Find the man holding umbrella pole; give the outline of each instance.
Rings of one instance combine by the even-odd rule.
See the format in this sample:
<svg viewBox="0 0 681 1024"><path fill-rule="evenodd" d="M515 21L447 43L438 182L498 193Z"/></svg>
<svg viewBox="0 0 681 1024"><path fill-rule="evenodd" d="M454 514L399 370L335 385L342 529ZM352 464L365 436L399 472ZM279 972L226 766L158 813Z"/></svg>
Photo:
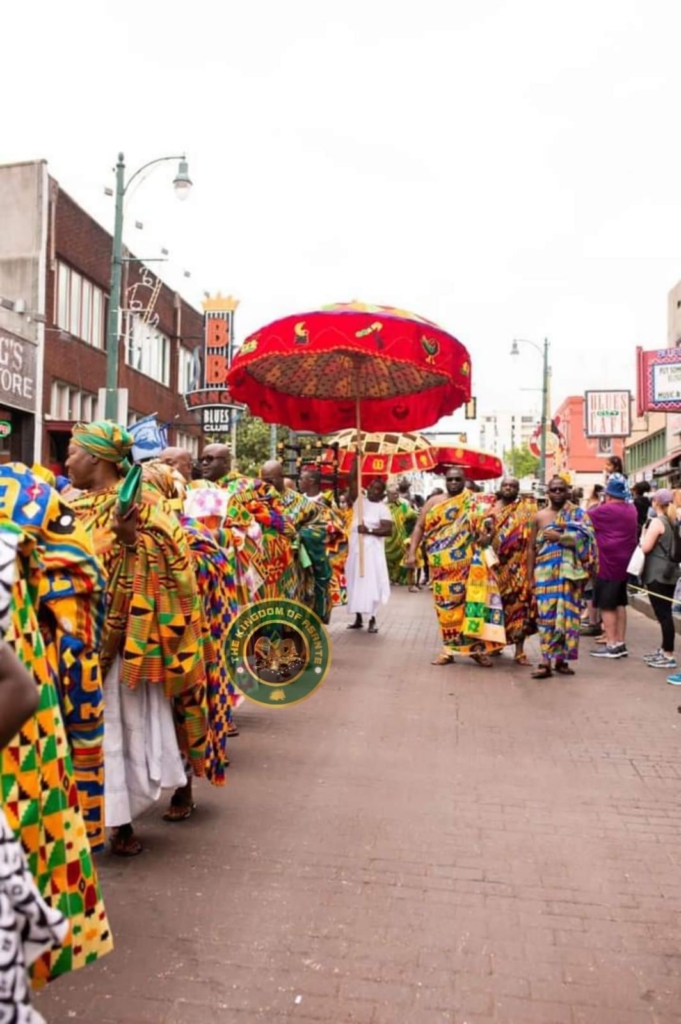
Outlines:
<svg viewBox="0 0 681 1024"><path fill-rule="evenodd" d="M385 538L391 537L394 526L390 509L384 502L386 486L382 479L371 480L365 495L359 493L357 475L358 462L355 460L350 479L350 494L353 501L353 517L349 540L349 550L346 569L348 600L347 611L355 616L355 621L349 625L349 629L362 629L365 615L369 617L368 632L377 634L376 613L380 604L387 604L391 591L385 548Z"/></svg>

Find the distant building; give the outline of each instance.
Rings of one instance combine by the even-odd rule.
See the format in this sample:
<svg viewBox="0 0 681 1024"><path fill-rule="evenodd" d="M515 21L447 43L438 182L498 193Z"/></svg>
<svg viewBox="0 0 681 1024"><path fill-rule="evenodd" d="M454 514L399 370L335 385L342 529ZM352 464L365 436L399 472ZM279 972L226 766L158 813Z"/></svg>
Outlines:
<svg viewBox="0 0 681 1024"><path fill-rule="evenodd" d="M507 458L513 448L520 448L528 446L538 422L538 416L530 414L521 414L506 412L500 412L480 416L480 445L482 449L497 455L502 459Z"/></svg>
<svg viewBox="0 0 681 1024"><path fill-rule="evenodd" d="M674 413L648 412L634 419L631 437L626 441L625 454L625 467L632 481L647 480L659 487L669 485L676 487L681 486L681 415ZM681 280L669 291L667 301L667 347L674 348L681 346Z"/></svg>
<svg viewBox="0 0 681 1024"><path fill-rule="evenodd" d="M106 337L112 237L67 194L49 174L45 161L0 166L0 420L9 424L9 434L0 437L0 460L40 461L62 472L72 424L102 417L98 392L106 383ZM202 345L203 315L131 256L124 265L118 387L128 391L127 425L151 412L157 412L159 421L169 424L169 442L198 453L201 432L196 414L186 412L183 397L195 366L194 350Z"/></svg>
<svg viewBox="0 0 681 1024"><path fill-rule="evenodd" d="M547 455L547 477L563 469L563 465L571 473L574 486L583 487L585 491L597 483L603 483L605 460L612 455L624 457L624 441L620 438L590 438L585 435L585 400L583 396L570 396L559 405L554 414L553 419L565 441L565 454L555 453Z"/></svg>

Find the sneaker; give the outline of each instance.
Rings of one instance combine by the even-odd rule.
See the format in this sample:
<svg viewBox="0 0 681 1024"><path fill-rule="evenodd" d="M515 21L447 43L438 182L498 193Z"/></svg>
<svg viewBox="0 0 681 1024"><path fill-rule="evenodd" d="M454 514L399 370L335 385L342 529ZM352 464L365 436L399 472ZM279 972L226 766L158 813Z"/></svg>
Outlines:
<svg viewBox="0 0 681 1024"><path fill-rule="evenodd" d="M601 636L602 630L600 626L596 625L592 625L587 623L588 624L582 624L580 628L580 636L595 637Z"/></svg>
<svg viewBox="0 0 681 1024"><path fill-rule="evenodd" d="M649 654L643 656L643 661L647 663L654 661L661 657L663 653L661 648Z"/></svg>
<svg viewBox="0 0 681 1024"><path fill-rule="evenodd" d="M667 683L676 686L681 686L681 673L677 673L672 675L667 678Z"/></svg>
<svg viewBox="0 0 681 1024"><path fill-rule="evenodd" d="M626 656L626 649L623 649L623 645L605 645L600 649L589 652L592 657L600 658L615 659Z"/></svg>
<svg viewBox="0 0 681 1024"><path fill-rule="evenodd" d="M623 643L616 645L619 650L620 650L622 658L623 657L628 657L629 653L625 643Z"/></svg>
<svg viewBox="0 0 681 1024"><path fill-rule="evenodd" d="M668 657L662 654L654 660L646 662L648 667L658 669L666 669L668 670L677 668L676 658L672 657Z"/></svg>

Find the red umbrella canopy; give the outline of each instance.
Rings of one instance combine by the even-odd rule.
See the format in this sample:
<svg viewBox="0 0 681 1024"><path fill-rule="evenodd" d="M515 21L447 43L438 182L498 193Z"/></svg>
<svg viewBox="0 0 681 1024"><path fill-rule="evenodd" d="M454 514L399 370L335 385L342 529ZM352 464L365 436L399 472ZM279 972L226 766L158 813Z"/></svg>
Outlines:
<svg viewBox="0 0 681 1024"><path fill-rule="evenodd" d="M504 470L502 459L493 454L465 446L458 446L454 447L435 447L436 467L433 472L437 474L445 473L447 468L456 466L465 470L468 479L475 480L482 480L493 479L503 476Z"/></svg>
<svg viewBox="0 0 681 1024"><path fill-rule="evenodd" d="M469 353L458 340L428 320L402 310L353 302L288 316L256 331L245 341L231 367L228 380L233 397L267 422L283 423L296 430L308 430L323 434L357 425L357 400L360 400L362 429L373 431L406 431L431 425L469 400L471 392L471 365Z"/></svg>

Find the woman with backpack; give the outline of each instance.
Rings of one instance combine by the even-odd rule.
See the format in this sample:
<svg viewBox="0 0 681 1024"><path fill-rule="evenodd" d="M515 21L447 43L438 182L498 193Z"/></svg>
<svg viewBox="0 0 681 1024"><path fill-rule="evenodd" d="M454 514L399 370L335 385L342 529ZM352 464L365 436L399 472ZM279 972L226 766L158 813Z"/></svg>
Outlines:
<svg viewBox="0 0 681 1024"><path fill-rule="evenodd" d="M653 611L661 627L662 635L662 645L660 649L644 658L649 667L670 670L676 668L675 649L675 625L673 617L673 602L676 584L681 572L678 562L680 541L675 513L673 506L673 493L667 489L660 489L652 495L652 504L655 515L647 526L641 540L641 547L646 557L642 576L643 584L647 591Z"/></svg>

